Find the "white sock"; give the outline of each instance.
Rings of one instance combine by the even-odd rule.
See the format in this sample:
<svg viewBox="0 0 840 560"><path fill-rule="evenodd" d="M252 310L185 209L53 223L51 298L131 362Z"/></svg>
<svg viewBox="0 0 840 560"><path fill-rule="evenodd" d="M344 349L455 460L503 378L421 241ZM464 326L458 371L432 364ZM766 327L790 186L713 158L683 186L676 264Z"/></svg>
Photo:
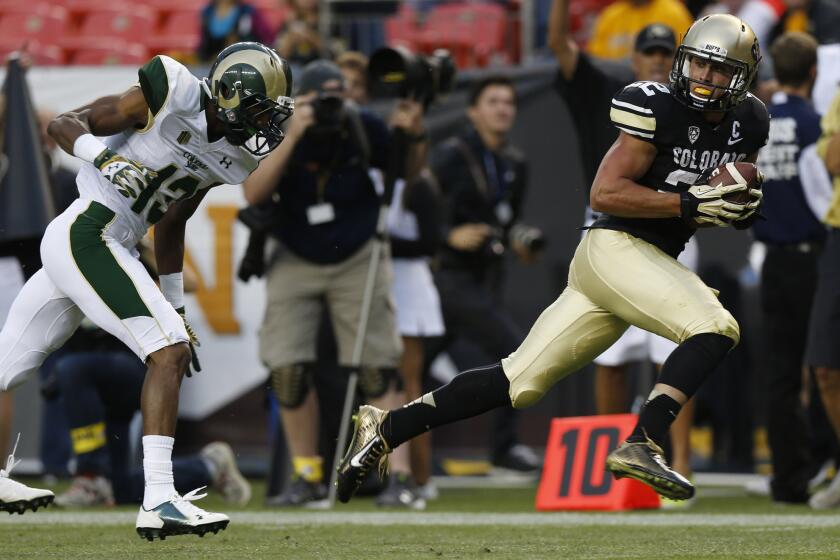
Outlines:
<svg viewBox="0 0 840 560"><path fill-rule="evenodd" d="M165 436L149 435L142 438L144 456L143 463L145 482L145 488L143 506L146 510L150 510L170 499L175 492L171 457L174 444L174 438Z"/></svg>

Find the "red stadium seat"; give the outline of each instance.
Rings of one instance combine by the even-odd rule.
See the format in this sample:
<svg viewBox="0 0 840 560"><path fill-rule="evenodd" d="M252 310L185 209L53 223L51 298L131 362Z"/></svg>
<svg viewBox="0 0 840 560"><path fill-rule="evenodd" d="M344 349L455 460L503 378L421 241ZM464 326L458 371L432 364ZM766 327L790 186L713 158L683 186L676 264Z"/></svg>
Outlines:
<svg viewBox="0 0 840 560"><path fill-rule="evenodd" d="M166 13L171 12L192 10L199 11L210 2L207 0L136 0L134 5L144 5L157 11Z"/></svg>
<svg viewBox="0 0 840 560"><path fill-rule="evenodd" d="M36 41L28 40L26 46L26 50L33 60L34 64L39 66L52 65L62 65L65 61L65 53L59 46L48 44L44 44ZM13 52L20 50L22 45L17 39L0 39L0 60L5 61L8 56Z"/></svg>
<svg viewBox="0 0 840 560"><path fill-rule="evenodd" d="M34 0L36 1L27 2L20 0L0 0L0 15L13 12L18 13L26 13L41 12L45 10L49 10L51 3L45 0L44 1Z"/></svg>
<svg viewBox="0 0 840 560"><path fill-rule="evenodd" d="M31 11L22 10L18 11L14 10L5 11L0 17L0 36L4 39L32 39L41 40L46 43L57 37L64 35L69 30L69 21L67 11L60 7L40 4L41 8L35 8Z"/></svg>
<svg viewBox="0 0 840 560"><path fill-rule="evenodd" d="M464 64L468 66L485 66L492 60L501 58L507 62L514 62L516 49L509 37L513 29L509 15L503 7L496 4L474 4L458 3L438 6L432 9L416 43L425 51L429 52L437 48L447 48L451 50L459 65Z"/></svg>
<svg viewBox="0 0 840 560"><path fill-rule="evenodd" d="M71 59L71 64L78 65L140 65L148 61L150 57L145 45L111 40L106 43L82 47L76 50Z"/></svg>
<svg viewBox="0 0 840 560"><path fill-rule="evenodd" d="M419 25L417 12L410 4L404 3L400 7L396 15L386 18L385 23L385 30L386 44L391 45L404 45L410 48L415 48L415 44L421 32Z"/></svg>
<svg viewBox="0 0 840 560"><path fill-rule="evenodd" d="M80 36L103 38L113 37L133 42L141 41L146 37L154 32L156 28L156 14L146 7L134 6L129 9L106 9L86 14L79 31Z"/></svg>
<svg viewBox="0 0 840 560"><path fill-rule="evenodd" d="M164 53L169 51L196 52L200 39L200 12L196 10L186 11L182 10L171 13L167 16L158 32L144 38L141 42L147 46L152 53Z"/></svg>

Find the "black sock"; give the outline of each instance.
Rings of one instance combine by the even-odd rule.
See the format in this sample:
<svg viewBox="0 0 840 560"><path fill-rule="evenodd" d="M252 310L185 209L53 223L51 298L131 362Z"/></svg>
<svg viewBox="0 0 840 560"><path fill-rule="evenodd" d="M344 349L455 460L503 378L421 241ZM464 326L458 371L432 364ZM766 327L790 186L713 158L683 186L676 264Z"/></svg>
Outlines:
<svg viewBox="0 0 840 560"><path fill-rule="evenodd" d="M641 442L649 438L661 447L671 425L681 409L681 405L668 395L660 394L646 403L640 412L637 424L627 441L632 442Z"/></svg>
<svg viewBox="0 0 840 560"><path fill-rule="evenodd" d="M458 375L448 384L399 409L391 411L381 427L381 434L390 448L394 448L408 440L435 427L471 417L499 407L511 404L509 393L510 384L499 362L491 366L469 370Z"/></svg>
<svg viewBox="0 0 840 560"><path fill-rule="evenodd" d="M726 336L714 333L702 333L687 339L673 351L664 364L657 382L676 388L690 399L706 379L720 363L734 344L733 340ZM640 413L637 424L628 441L645 441L645 435L661 446L673 421L679 412L681 405L674 399L664 394L660 394L646 403Z"/></svg>

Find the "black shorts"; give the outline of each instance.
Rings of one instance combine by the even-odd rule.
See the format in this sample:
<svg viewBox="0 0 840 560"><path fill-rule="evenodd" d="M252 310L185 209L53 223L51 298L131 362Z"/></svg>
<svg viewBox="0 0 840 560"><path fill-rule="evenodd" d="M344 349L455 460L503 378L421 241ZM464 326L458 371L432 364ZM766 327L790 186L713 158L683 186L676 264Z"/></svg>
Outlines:
<svg viewBox="0 0 840 560"><path fill-rule="evenodd" d="M818 270L817 289L814 297L810 321L805 361L808 366L840 369L840 229L832 228L829 232L827 242L820 259Z"/></svg>

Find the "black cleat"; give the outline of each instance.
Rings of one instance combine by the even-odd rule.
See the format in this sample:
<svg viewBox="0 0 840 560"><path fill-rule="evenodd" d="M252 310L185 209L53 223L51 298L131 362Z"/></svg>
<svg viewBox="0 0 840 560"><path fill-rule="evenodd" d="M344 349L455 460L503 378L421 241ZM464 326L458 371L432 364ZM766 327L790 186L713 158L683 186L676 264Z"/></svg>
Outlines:
<svg viewBox="0 0 840 560"><path fill-rule="evenodd" d="M352 497L361 485L371 468L378 464L380 477L387 469L387 455L391 450L379 433L379 426L389 412L368 405L362 405L354 418L355 422L353 436L348 449L338 468L337 489L337 498L343 503L347 503Z"/></svg>
<svg viewBox="0 0 840 560"><path fill-rule="evenodd" d="M30 510L35 513L40 508L46 507L52 503L54 499L54 495L47 495L27 500L21 500L13 502L6 502L0 501L0 511L6 511L11 515L15 513L22 515L26 510Z"/></svg>
<svg viewBox="0 0 840 560"><path fill-rule="evenodd" d="M615 479L626 477L635 479L649 486L662 496L672 500L685 500L694 497L695 490L690 481L669 467L663 458L663 453L661 448L651 440L640 442L625 442L609 454L606 460L606 469L613 474Z"/></svg>

